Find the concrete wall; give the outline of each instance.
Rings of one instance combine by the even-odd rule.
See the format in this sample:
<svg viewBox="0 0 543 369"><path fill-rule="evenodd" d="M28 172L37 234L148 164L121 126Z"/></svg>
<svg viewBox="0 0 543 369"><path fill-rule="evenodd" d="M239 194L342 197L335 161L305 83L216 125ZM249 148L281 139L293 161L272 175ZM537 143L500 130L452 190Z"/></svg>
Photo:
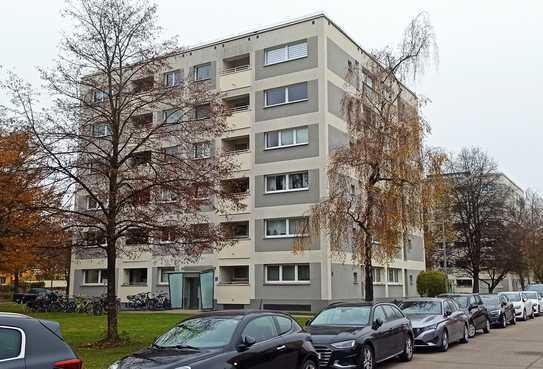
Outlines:
<svg viewBox="0 0 543 369"><path fill-rule="evenodd" d="M413 261L421 261L421 262L425 260L424 241L422 236L410 235L409 240L410 238L410 242L406 247L406 259Z"/></svg>
<svg viewBox="0 0 543 369"><path fill-rule="evenodd" d="M343 89L337 86L333 82L328 81L328 102L327 100L328 111L335 116L345 121L345 115L343 111L343 107L342 107L344 96L345 98L346 93Z"/></svg>
<svg viewBox="0 0 543 369"><path fill-rule="evenodd" d="M363 281L364 276L360 267L354 265L344 264L332 264L331 267L332 277L331 275L332 283L332 299L338 299L342 300L351 299L361 299L363 295L362 293ZM358 272L358 279L357 283L354 283L353 273Z"/></svg>
<svg viewBox="0 0 543 369"><path fill-rule="evenodd" d="M255 299L265 301L286 301L292 303L303 303L304 301L321 300L321 263L310 263L310 284L296 285L298 284L290 284L274 285L265 283L264 266L263 264L255 264Z"/></svg>

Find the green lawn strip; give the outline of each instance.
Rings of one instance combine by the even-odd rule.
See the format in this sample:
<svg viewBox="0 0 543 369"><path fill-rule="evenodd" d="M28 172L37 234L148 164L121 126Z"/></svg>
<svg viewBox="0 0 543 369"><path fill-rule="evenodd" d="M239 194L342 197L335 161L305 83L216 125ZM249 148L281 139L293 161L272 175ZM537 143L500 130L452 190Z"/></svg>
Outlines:
<svg viewBox="0 0 543 369"><path fill-rule="evenodd" d="M105 336L106 324L106 317L84 314L62 313L34 313L25 311L24 306L11 303L0 303L0 312L10 312L21 313L41 319L53 320L60 323L63 336L66 341L83 361L85 369L107 369L111 363L123 357L150 345L156 337L187 317L188 315L163 313L137 313L123 312L119 313L119 330L123 336L128 336L128 342L120 346L104 348L97 347L93 344ZM293 316L303 326L310 316Z"/></svg>

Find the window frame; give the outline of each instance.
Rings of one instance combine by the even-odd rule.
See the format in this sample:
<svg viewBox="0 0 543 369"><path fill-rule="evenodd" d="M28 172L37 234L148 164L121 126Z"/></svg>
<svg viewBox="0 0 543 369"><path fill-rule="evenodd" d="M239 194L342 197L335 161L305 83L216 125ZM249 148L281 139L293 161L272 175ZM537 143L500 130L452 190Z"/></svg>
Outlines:
<svg viewBox="0 0 543 369"><path fill-rule="evenodd" d="M19 354L17 356L3 359L0 359L0 363L1 363L18 360L24 360L25 358L26 346L26 335L23 329L17 327L0 325L0 329L14 330L18 332L21 336L21 342L19 350Z"/></svg>
<svg viewBox="0 0 543 369"><path fill-rule="evenodd" d="M384 267L375 266L372 268L372 272L373 284L384 284L385 282L383 280ZM378 276L379 274L379 280L376 279L376 272L379 271Z"/></svg>
<svg viewBox="0 0 543 369"><path fill-rule="evenodd" d="M286 173L284 174L273 174L264 176L264 194L268 194L285 193L290 192L309 191L309 171L306 171ZM280 177L285 176L285 185L286 189L282 190L274 190L272 191L268 190L268 178L274 177ZM295 175L299 175L297 174L307 175L307 187L295 188L290 188L290 176Z"/></svg>
<svg viewBox="0 0 543 369"><path fill-rule="evenodd" d="M284 105L307 101L309 100L309 90L308 81L303 81L305 82L301 82L288 85L271 88L264 90L264 108L267 108ZM288 92L290 87L298 85L305 85L306 89L307 97L301 99L293 100L289 100L289 94ZM272 90L276 90L281 88L283 91L284 101L279 103L272 104L268 104L268 96L267 92Z"/></svg>
<svg viewBox="0 0 543 369"><path fill-rule="evenodd" d="M388 269L387 267L387 282L388 284L401 285L402 283L402 277L401 279L402 269L400 268L393 268L389 267ZM390 279L391 275L393 276L392 280ZM396 277L398 278L393 278Z"/></svg>
<svg viewBox="0 0 543 369"><path fill-rule="evenodd" d="M167 280L165 283L162 278L165 273L166 277L168 274L168 273L175 272L175 267L158 267L158 281L157 285L169 285L169 278L166 278ZM170 271L166 273L163 272L166 270Z"/></svg>
<svg viewBox="0 0 543 369"><path fill-rule="evenodd" d="M106 102L109 95L108 93L102 90L96 89L93 94L93 99L95 104L101 104ZM97 97L100 96L100 98Z"/></svg>
<svg viewBox="0 0 543 369"><path fill-rule="evenodd" d="M97 122L92 125L92 136L95 138L101 138L111 136L112 132L111 126L112 125L107 122ZM96 127L99 127L97 126L101 126L105 127L104 133L102 134L97 134L96 131Z"/></svg>
<svg viewBox="0 0 543 369"><path fill-rule="evenodd" d="M279 130L264 132L264 150L272 150L285 148L305 145L309 145L309 126L299 126L301 127L296 127ZM284 131L293 131L293 142L295 143L282 145L282 137ZM278 137L278 146L268 146L268 135L273 133L277 133ZM307 142L298 142L298 131L303 129L307 130Z"/></svg>
<svg viewBox="0 0 543 369"><path fill-rule="evenodd" d="M100 209L100 205L99 201L97 201L91 196L87 195L85 198L86 198L85 202L86 206L86 210L98 210ZM90 201L95 201L96 205L96 207L90 207Z"/></svg>
<svg viewBox="0 0 543 369"><path fill-rule="evenodd" d="M211 141L204 141L200 142L192 143L191 152L191 158L194 160L198 160L207 159L211 158L212 154L212 148ZM207 145L207 154L203 156L197 156L198 151L198 147L203 145Z"/></svg>
<svg viewBox="0 0 543 369"><path fill-rule="evenodd" d="M308 235L302 233L298 234L294 234L290 233L290 220L293 219L301 219L306 217L288 217L286 218L273 218L265 219L264 222L264 238L267 239L273 239L290 238L294 238L307 236ZM284 235L268 235L267 230L268 222L270 221L274 221L276 220L285 220L286 222L286 234Z"/></svg>
<svg viewBox="0 0 543 369"><path fill-rule="evenodd" d="M107 275L107 270L105 269L100 269L94 268L96 269L82 269L83 273L83 281L82 286L106 286L107 284L107 276L105 277L103 276L105 270ZM87 282L87 273L90 271L98 271L98 282Z"/></svg>
<svg viewBox="0 0 543 369"><path fill-rule="evenodd" d="M162 123L160 124L180 124L185 121L185 116L184 112L179 109L171 108L173 109L168 109L162 110ZM169 121L170 117L174 116L174 117L178 115L179 113L179 116L177 120L173 122Z"/></svg>
<svg viewBox="0 0 543 369"><path fill-rule="evenodd" d="M309 47L307 39L305 40L295 41L281 46L275 47L271 47L264 50L264 67L269 66L275 65L295 60L306 58L309 56ZM296 57L289 58L289 47L296 46L294 45L306 44L306 51L305 55ZM274 62L268 62L268 52L272 51L276 51L278 50L282 50L284 51L282 60Z"/></svg>
<svg viewBox="0 0 543 369"><path fill-rule="evenodd" d="M184 81L182 74L182 70L180 69L176 69L164 73L163 75L164 81L164 86L167 88L173 88L178 87L182 85ZM168 76L171 76L169 75L173 76L173 83L172 85L168 84ZM178 75L180 76L180 80L178 82L176 76Z"/></svg>
<svg viewBox="0 0 543 369"><path fill-rule="evenodd" d="M127 279L125 282L124 286L129 286L142 287L149 286L149 272L148 268L125 268L125 271L127 271L126 275ZM145 273L146 279L145 277L145 282L135 283L131 283L130 279L130 272L134 270L145 270L146 275Z"/></svg>
<svg viewBox="0 0 543 369"><path fill-rule="evenodd" d="M298 285L307 285L311 284L311 270L310 263L286 263L282 264L264 264L264 284L277 285L291 284ZM283 266L294 266L294 280L283 280ZM268 279L268 267L279 267L279 280L275 281ZM299 266L309 266L309 280L299 280Z"/></svg>
<svg viewBox="0 0 543 369"><path fill-rule="evenodd" d="M193 68L193 78L195 82L199 82L211 80L211 62L207 62L209 63L204 63L196 65ZM209 69L208 73L208 77L203 79L198 79L197 77L199 68L203 68L201 67L208 67Z"/></svg>

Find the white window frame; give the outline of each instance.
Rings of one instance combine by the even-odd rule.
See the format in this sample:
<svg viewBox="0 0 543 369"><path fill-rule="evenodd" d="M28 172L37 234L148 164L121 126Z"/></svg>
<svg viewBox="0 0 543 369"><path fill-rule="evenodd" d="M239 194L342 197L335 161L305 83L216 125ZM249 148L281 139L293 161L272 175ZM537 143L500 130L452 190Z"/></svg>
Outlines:
<svg viewBox="0 0 543 369"><path fill-rule="evenodd" d="M280 130L274 131L265 132L264 137L264 150L272 150L291 147L305 145L309 144L309 126L301 126L297 127ZM282 137L283 133L288 131L293 131L293 144L288 144L282 145ZM268 135L273 133L277 133L278 137L278 146L268 146ZM306 142L298 142L298 136L297 131L302 129L307 130L307 138L308 138Z"/></svg>
<svg viewBox="0 0 543 369"><path fill-rule="evenodd" d="M385 268L376 266L375 268L374 266L372 270L373 284L385 284L384 278L384 269ZM378 281L376 277L377 271L379 271L379 279Z"/></svg>
<svg viewBox="0 0 543 369"><path fill-rule="evenodd" d="M105 236L105 232L104 231L103 238L103 243L98 244L94 245L89 245L89 247L105 246L107 245L107 241ZM98 234L102 231L94 230L87 230L87 231L83 233L87 234L92 233ZM87 236L84 240L86 243L88 239L88 237Z"/></svg>
<svg viewBox="0 0 543 369"><path fill-rule="evenodd" d="M182 111L181 111L177 109L167 109L162 111L162 123L165 124L179 124L184 121L185 116ZM179 119L173 122L169 122L168 119L173 116L177 116L175 115L179 115Z"/></svg>
<svg viewBox="0 0 543 369"><path fill-rule="evenodd" d="M300 172L294 172L285 174L281 174L265 175L264 178L264 187L265 185L264 192L265 194L269 194L284 193L290 192L309 191L309 171L302 171ZM285 181L286 189L282 190L269 191L267 184L268 178L273 177L278 177L280 176L285 176ZM307 174L307 187L297 188L292 189L288 186L290 186L290 176L299 174Z"/></svg>
<svg viewBox="0 0 543 369"><path fill-rule="evenodd" d="M125 278L126 278L125 283L123 286L137 287L144 287L149 286L149 281L150 281L148 268L143 267L141 268L126 268L123 270L127 273L124 274ZM145 285L142 281L142 283L132 284L130 282L130 271L132 270L147 270L146 275L146 280Z"/></svg>
<svg viewBox="0 0 543 369"><path fill-rule="evenodd" d="M387 271L387 281L389 285L391 284L398 285L402 284L402 269L400 268L388 268ZM392 277L391 279L391 275L392 273Z"/></svg>
<svg viewBox="0 0 543 369"><path fill-rule="evenodd" d="M266 239L288 238L303 237L308 235L305 234L291 234L290 231L290 220L293 219L302 219L305 217L292 217L288 218L275 218L265 219L264 224L264 234ZM269 235L267 234L267 230L268 222L271 221L276 221L279 220L284 220L286 223L286 234L284 235Z"/></svg>
<svg viewBox="0 0 543 369"><path fill-rule="evenodd" d="M265 50L264 55L264 66L269 66L300 59L307 58L309 53L307 39L302 41L298 41L287 44L283 46L277 47L272 47ZM289 57L289 47L291 47L300 44L306 44L306 51L305 55L300 56L296 57ZM283 50L283 57L281 60L273 62L268 62L268 53L271 51L276 51L279 50Z"/></svg>
<svg viewBox="0 0 543 369"><path fill-rule="evenodd" d="M96 206L97 207L90 207L90 200L95 201L91 196L86 196L86 210L98 210L100 209L100 205L98 201L96 201Z"/></svg>
<svg viewBox="0 0 543 369"><path fill-rule="evenodd" d="M100 90L95 90L93 96L94 102L98 104L103 103L106 101L108 97L108 93Z"/></svg>
<svg viewBox="0 0 543 369"><path fill-rule="evenodd" d="M158 196L157 203L175 203L177 200L176 196L177 197L175 193L167 189L163 188L159 190L159 194ZM165 196L165 194L167 194L170 196Z"/></svg>
<svg viewBox="0 0 543 369"><path fill-rule="evenodd" d="M83 281L82 286L105 286L107 283L107 277L108 276L104 277L103 272L106 270L102 269L83 269ZM91 271L97 270L98 272L98 282L87 282L87 272L93 270Z"/></svg>
<svg viewBox="0 0 543 369"><path fill-rule="evenodd" d="M195 82L205 81L207 80L211 80L211 63L202 63L204 64L200 64L193 67L193 77ZM197 77L198 73L198 69L205 66L207 66L209 69L209 77L204 79L198 79Z"/></svg>
<svg viewBox="0 0 543 369"><path fill-rule="evenodd" d="M287 86L283 86L271 88L264 91L264 97L265 101L264 104L264 108L266 108L284 105L290 104L307 101L309 100L309 86L307 81L304 82L303 82L292 84ZM289 100L289 87L294 86L299 84L304 84L306 85L307 97L305 98L300 99L296 100ZM273 104L268 104L268 97L267 92L271 90L275 90L276 89L283 89L285 100L284 102Z"/></svg>
<svg viewBox="0 0 543 369"><path fill-rule="evenodd" d="M26 337L25 332L21 329L17 327L9 326L4 326L0 325L0 329L5 329L14 330L20 333L21 337L21 346L20 344L19 354L15 357L8 358L4 359L0 359L0 363L12 361L17 360L21 360L25 359L26 345Z"/></svg>
<svg viewBox="0 0 543 369"><path fill-rule="evenodd" d="M158 285L169 285L169 278L166 278L166 282L164 282L162 278L164 274L167 276L168 272L169 273L175 272L175 267L159 267L158 270ZM165 273L164 272L167 270L169 270Z"/></svg>
<svg viewBox="0 0 543 369"><path fill-rule="evenodd" d="M163 240L162 237L162 229L161 232L160 237L158 237L158 243L161 244L171 244L175 242L175 240L169 240L171 239L165 240ZM168 235L169 237L167 238L170 238L170 233ZM165 226L167 228L171 226Z"/></svg>
<svg viewBox="0 0 543 369"><path fill-rule="evenodd" d="M97 122L99 123L94 123L92 126L92 136L96 138L107 137L111 135L112 133L111 126L109 123L105 122ZM104 129L104 133L97 134L97 127L105 127Z"/></svg>
<svg viewBox="0 0 543 369"><path fill-rule="evenodd" d="M268 284L298 284L296 285L303 284L311 284L311 271L309 276L309 280L298 280L298 268L300 265L307 266L311 269L310 264L308 263L301 263L291 264L288 263L284 264L265 264L265 283ZM283 281L283 266L294 266L295 277L294 281ZM279 267L279 281L270 281L268 278L268 267Z"/></svg>
<svg viewBox="0 0 543 369"><path fill-rule="evenodd" d="M181 72L180 68L175 70L169 71L165 73L164 74L164 83L165 87L170 88L172 88L180 86L183 82L183 77L181 76ZM173 76L172 80L174 84L168 84L168 76ZM177 74L178 75L180 76L180 80L178 82L177 78Z"/></svg>
<svg viewBox="0 0 543 369"><path fill-rule="evenodd" d="M192 159L196 160L203 159L207 159L211 157L211 142L209 141L206 141L202 142L192 143L192 151L191 155ZM204 156L197 156L197 149L198 145L207 145L207 154Z"/></svg>

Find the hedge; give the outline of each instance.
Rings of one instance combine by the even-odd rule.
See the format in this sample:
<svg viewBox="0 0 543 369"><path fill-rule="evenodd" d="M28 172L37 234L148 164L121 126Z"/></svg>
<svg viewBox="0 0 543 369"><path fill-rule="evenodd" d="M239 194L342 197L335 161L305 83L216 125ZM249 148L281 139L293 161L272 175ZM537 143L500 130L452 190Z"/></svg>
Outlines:
<svg viewBox="0 0 543 369"><path fill-rule="evenodd" d="M444 273L439 271L429 271L425 272L418 273L416 284L417 282L417 292L422 296L430 297L434 297L438 295L443 293L447 293L447 284L446 277Z"/></svg>

